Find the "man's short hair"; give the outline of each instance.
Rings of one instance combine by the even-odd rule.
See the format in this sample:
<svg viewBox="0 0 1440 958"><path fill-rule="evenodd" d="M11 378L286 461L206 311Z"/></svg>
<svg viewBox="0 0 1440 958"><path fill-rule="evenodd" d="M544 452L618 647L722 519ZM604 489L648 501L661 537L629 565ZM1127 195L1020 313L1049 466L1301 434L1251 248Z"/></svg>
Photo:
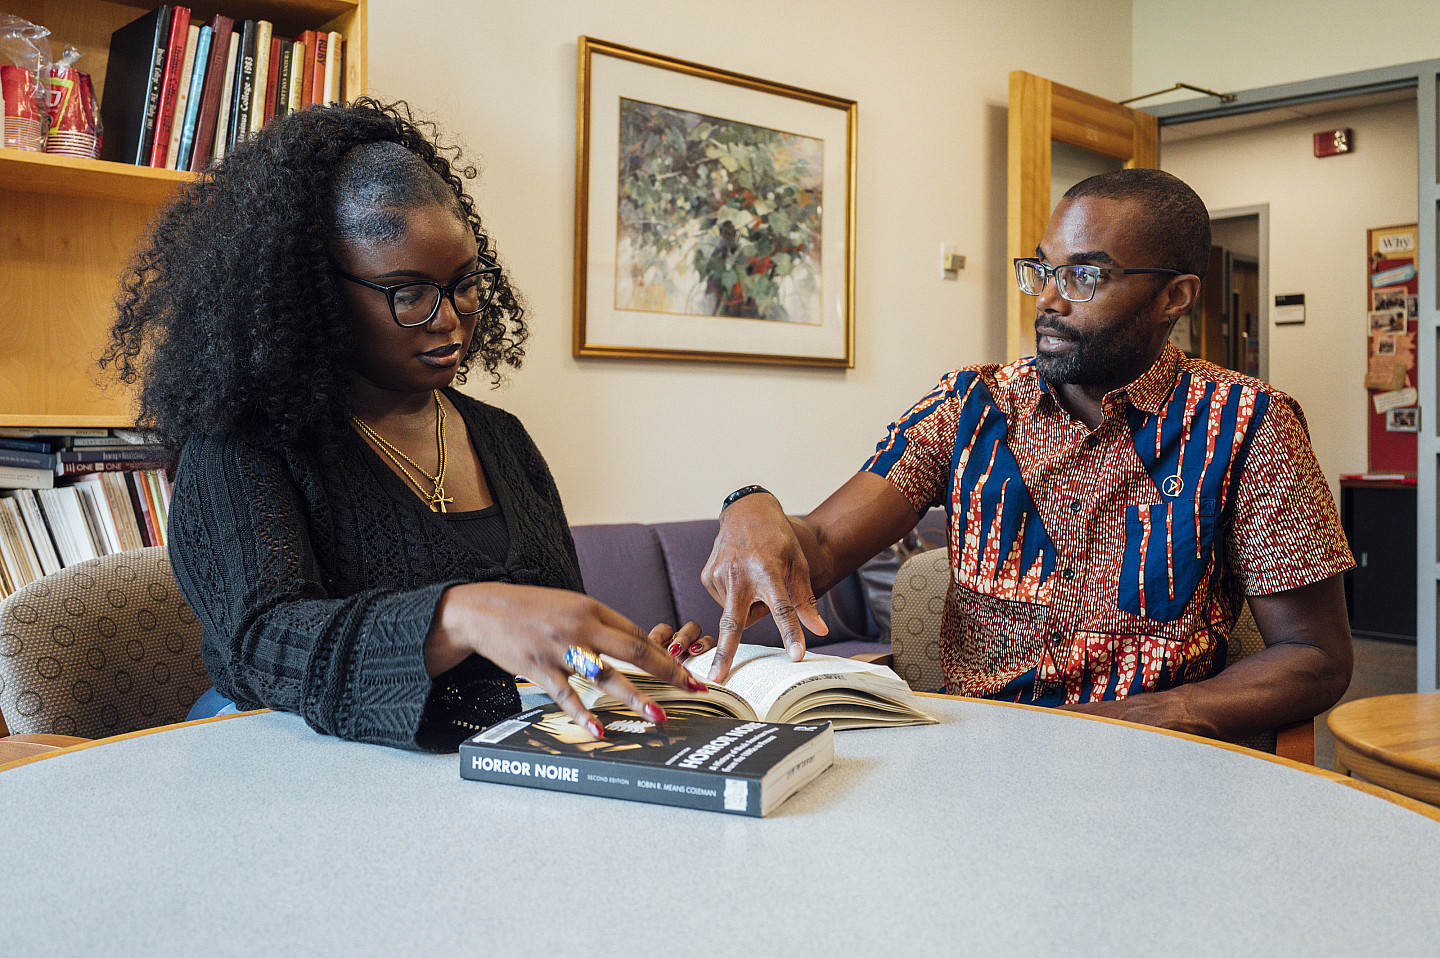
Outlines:
<svg viewBox="0 0 1440 958"><path fill-rule="evenodd" d="M1104 173L1087 178L1069 189L1063 196L1066 200L1084 197L1093 197L1136 202L1142 213L1135 226L1139 243L1159 256L1159 262L1143 265L1174 269L1204 278L1209 259L1211 238L1210 218L1202 200L1188 185L1173 175L1162 170L1134 168Z"/></svg>

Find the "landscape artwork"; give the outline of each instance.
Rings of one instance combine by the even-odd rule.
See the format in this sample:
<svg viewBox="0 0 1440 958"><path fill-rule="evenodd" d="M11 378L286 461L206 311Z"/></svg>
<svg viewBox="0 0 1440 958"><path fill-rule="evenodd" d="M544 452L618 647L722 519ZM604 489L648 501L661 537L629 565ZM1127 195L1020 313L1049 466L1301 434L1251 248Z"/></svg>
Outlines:
<svg viewBox="0 0 1440 958"><path fill-rule="evenodd" d="M821 258L824 163L824 140L621 97L619 115L615 309L680 315L714 316L817 325L824 323Z"/></svg>

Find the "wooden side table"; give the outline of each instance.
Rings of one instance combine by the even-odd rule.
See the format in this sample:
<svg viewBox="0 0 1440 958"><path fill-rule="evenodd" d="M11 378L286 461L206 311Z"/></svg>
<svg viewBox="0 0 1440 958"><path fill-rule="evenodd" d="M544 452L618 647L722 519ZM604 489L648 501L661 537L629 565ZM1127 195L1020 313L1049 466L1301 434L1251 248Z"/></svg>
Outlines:
<svg viewBox="0 0 1440 958"><path fill-rule="evenodd" d="M1440 805L1440 693L1409 693L1354 699L1337 707L1329 714L1328 723L1335 740L1335 771L1347 774L1354 774L1373 783L1431 804Z"/></svg>

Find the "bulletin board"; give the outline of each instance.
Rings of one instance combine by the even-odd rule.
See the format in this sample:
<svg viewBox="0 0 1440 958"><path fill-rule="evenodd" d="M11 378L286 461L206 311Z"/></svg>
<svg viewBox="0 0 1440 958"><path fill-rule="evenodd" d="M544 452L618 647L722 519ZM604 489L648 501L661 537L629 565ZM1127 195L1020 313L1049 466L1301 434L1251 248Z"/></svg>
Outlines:
<svg viewBox="0 0 1440 958"><path fill-rule="evenodd" d="M1420 408L1417 384L1416 343L1418 332L1418 231L1417 224L1367 229L1367 356L1366 377L1368 424L1368 473L1399 473L1412 476L1416 473Z"/></svg>

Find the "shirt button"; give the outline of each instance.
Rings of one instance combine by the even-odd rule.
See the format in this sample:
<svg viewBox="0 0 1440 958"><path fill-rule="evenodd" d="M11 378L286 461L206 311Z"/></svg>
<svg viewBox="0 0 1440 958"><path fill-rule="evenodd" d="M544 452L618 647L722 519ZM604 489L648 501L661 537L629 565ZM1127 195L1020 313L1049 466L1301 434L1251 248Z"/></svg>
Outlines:
<svg viewBox="0 0 1440 958"><path fill-rule="evenodd" d="M1070 504L1070 510L1074 513L1078 513L1081 508L1081 502L1078 500L1073 500Z"/></svg>
<svg viewBox="0 0 1440 958"><path fill-rule="evenodd" d="M1073 579L1074 575L1074 570L1070 567L1066 567L1062 572L1062 576L1066 581Z"/></svg>
<svg viewBox="0 0 1440 958"><path fill-rule="evenodd" d="M1099 438L1094 435L1088 435L1084 441L1084 446L1089 449L1094 449L1099 443Z"/></svg>

